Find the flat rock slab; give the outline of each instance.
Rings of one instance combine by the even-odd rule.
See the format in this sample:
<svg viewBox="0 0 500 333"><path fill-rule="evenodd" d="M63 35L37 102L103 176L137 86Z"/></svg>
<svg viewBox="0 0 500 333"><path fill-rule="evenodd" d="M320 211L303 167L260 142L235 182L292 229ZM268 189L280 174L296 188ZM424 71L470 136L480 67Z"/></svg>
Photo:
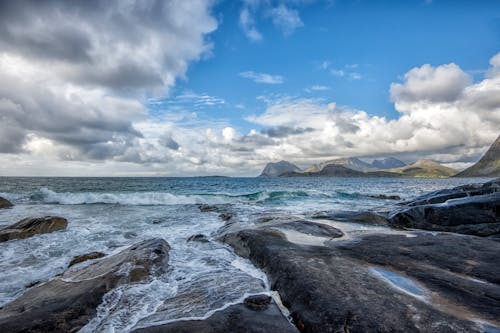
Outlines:
<svg viewBox="0 0 500 333"><path fill-rule="evenodd" d="M0 209L12 207L13 205L10 201L2 197L0 197Z"/></svg>
<svg viewBox="0 0 500 333"><path fill-rule="evenodd" d="M142 328L134 330L133 333L272 333L298 333L297 329L284 317L277 306L274 302L271 302L263 308L257 310L243 304L237 304L216 312L211 316L203 320L189 320L177 321L158 326Z"/></svg>
<svg viewBox="0 0 500 333"><path fill-rule="evenodd" d="M0 242L3 242L15 239L22 239L34 236L34 235L39 234L48 233L66 229L68 222L65 218L60 217L56 216L44 216L46 217L26 218L18 222L0 230Z"/></svg>
<svg viewBox="0 0 500 333"><path fill-rule="evenodd" d="M395 235L401 238L391 246L392 238L387 238L385 242L380 241L373 247L366 245L364 238L349 242L337 242L341 245L329 247L300 245L289 242L277 231L261 228L241 231L223 236L223 241L233 247L236 253L251 260L253 264L265 271L270 281L272 289L278 291L284 304L290 311L295 324L301 332L467 332L483 332L483 327L471 319L467 314L480 315L473 318L493 321L492 313L500 313L497 297L498 285L498 269L492 261L498 258L498 242L488 241L481 245L485 239L477 238L477 242L459 241L463 236L454 235L433 239L433 251L417 251L432 240L424 238L436 236L428 235L407 250L405 240L414 240L404 235ZM423 263L420 267L420 273L415 273L413 284L422 287L423 295L434 291L437 295L429 300L439 299L442 305L449 301L450 307L438 306L427 300L426 296L415 295L389 282L374 270L375 266L398 261L402 262L398 270L404 270L404 254L409 255L408 261L422 261L426 263L425 258L434 256L434 252L442 253L426 268ZM455 279L450 281L447 288L452 288L454 281L458 281L457 275L462 274L461 285L454 286L455 290L444 292L445 286L433 287L434 280L425 285L420 279L427 277L440 277L443 285L447 281L446 266L456 269ZM479 279L489 282L475 284L471 292L466 289L471 286L463 281ZM465 313L449 310L455 302L466 309ZM460 252L463 246L471 250L462 252L463 256L455 257L449 253ZM441 269L442 275L428 273L437 269ZM483 308L477 301L481 299L485 301ZM381 257L380 261L373 260L377 255ZM472 304L462 304L469 300L473 300ZM381 240L390 235L381 235Z"/></svg>
<svg viewBox="0 0 500 333"><path fill-rule="evenodd" d="M74 270L69 269L60 277L30 289L0 310L0 332L74 332L83 326L95 315L97 306L101 303L104 294L120 285L142 281L153 275L163 272L167 268L170 247L167 242L162 239L151 239L136 244L118 253L83 268Z"/></svg>
<svg viewBox="0 0 500 333"><path fill-rule="evenodd" d="M279 228L292 230L309 235L317 237L321 237L336 238L341 237L344 235L342 231L332 226L320 223L313 222L305 220L300 220L298 221L294 221L281 223L273 225Z"/></svg>

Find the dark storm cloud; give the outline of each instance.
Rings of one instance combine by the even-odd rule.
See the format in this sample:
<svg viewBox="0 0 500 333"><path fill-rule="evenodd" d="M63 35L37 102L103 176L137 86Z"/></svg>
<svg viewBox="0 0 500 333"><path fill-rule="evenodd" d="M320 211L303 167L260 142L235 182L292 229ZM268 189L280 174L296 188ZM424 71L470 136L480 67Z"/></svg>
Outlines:
<svg viewBox="0 0 500 333"><path fill-rule="evenodd" d="M134 147L143 136L133 125L135 121L144 120L148 113L140 99L145 95L165 94L178 77L184 76L189 63L197 59L211 47L205 40L205 35L216 29L217 23L211 15L212 0L183 1L169 0L133 1L109 0L18 0L14 1L0 1L0 153L30 152L35 148L43 155L43 144L56 145L61 158L75 160L98 160L122 158L129 161L160 160L164 157L147 157ZM180 146L172 138L164 144L175 151Z"/></svg>

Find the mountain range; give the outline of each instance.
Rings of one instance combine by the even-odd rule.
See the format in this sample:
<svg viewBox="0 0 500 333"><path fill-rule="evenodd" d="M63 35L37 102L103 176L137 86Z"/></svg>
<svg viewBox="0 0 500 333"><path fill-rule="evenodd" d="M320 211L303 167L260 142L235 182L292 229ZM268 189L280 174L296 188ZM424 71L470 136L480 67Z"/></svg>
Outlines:
<svg viewBox="0 0 500 333"><path fill-rule="evenodd" d="M442 165L437 162L427 159L418 160L414 163L409 165L393 157L373 160L373 163L368 163L356 157L341 158L315 164L312 165L303 170L292 163L286 161L282 161L275 163L268 163L260 176L269 177L420 177L431 178L454 177L500 177L500 135L477 163L470 167L460 172L456 170Z"/></svg>

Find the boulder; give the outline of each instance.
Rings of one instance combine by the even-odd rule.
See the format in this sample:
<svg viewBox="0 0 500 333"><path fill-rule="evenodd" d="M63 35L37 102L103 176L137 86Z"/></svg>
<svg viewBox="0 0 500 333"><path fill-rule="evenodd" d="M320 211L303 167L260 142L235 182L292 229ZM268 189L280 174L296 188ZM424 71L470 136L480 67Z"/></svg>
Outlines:
<svg viewBox="0 0 500 333"><path fill-rule="evenodd" d="M271 301L270 297L264 296L268 301L267 306L256 308L242 304L237 304L216 312L208 318L201 320L185 320L177 321L161 325L136 329L132 333L226 333L266 333L270 332L277 333L298 333L297 329L284 317L275 303Z"/></svg>
<svg viewBox="0 0 500 333"><path fill-rule="evenodd" d="M500 236L500 179L480 185L467 185L430 193L407 203L389 214L388 219L390 225L397 228L409 228L460 233L481 236Z"/></svg>
<svg viewBox="0 0 500 333"><path fill-rule="evenodd" d="M91 252L86 254L75 256L74 256L70 263L69 262L68 268L72 266L85 261L92 260L104 257L105 255L104 253L100 252Z"/></svg>
<svg viewBox="0 0 500 333"><path fill-rule="evenodd" d="M12 207L13 205L10 201L2 197L0 197L0 209Z"/></svg>
<svg viewBox="0 0 500 333"><path fill-rule="evenodd" d="M283 302L290 312L296 326L302 332L483 332L484 328L478 322L482 320L500 328L496 314L500 313L497 260L500 247L498 242L474 237L447 235L416 234L412 235L380 235L377 241L359 236L351 241L330 241L327 246L310 246L291 243L279 232L271 228L246 229L225 235L222 240L234 248L236 253L248 259L267 274L272 289L278 291ZM405 266L419 268L412 276L415 285L421 286L422 295L415 295L383 279L373 268L385 264L385 269L406 272ZM432 240L433 247L426 248ZM450 255L460 252L459 256Z"/></svg>
<svg viewBox="0 0 500 333"><path fill-rule="evenodd" d="M209 242L208 237L202 234L196 234L189 237L188 237L187 241L190 242L194 242L192 241L198 242L205 243Z"/></svg>
<svg viewBox="0 0 500 333"><path fill-rule="evenodd" d="M165 271L168 261L168 253L170 248L167 242L162 239L151 239L136 244L114 255L76 270L69 269L62 276L43 284L34 287L28 290L18 298L0 309L0 332L74 332L86 324L96 314L96 309L101 302L104 295L112 289L124 284L140 282L152 275L156 275Z"/></svg>
<svg viewBox="0 0 500 333"><path fill-rule="evenodd" d="M281 229L287 229L292 230L309 235L317 237L321 237L336 238L341 237L344 235L342 231L332 226L321 223L317 223L305 220L298 220L296 221L286 222L273 225Z"/></svg>
<svg viewBox="0 0 500 333"><path fill-rule="evenodd" d="M66 229L68 222L65 218L54 216L44 216L46 217L32 218L26 218L16 223L6 227L0 230L0 242L3 242L15 239L22 239L34 236L34 235L39 234L48 233Z"/></svg>
<svg viewBox="0 0 500 333"><path fill-rule="evenodd" d="M368 197L375 198L375 199L390 200L401 200L401 197L397 195L392 195L379 194L375 195L368 195Z"/></svg>

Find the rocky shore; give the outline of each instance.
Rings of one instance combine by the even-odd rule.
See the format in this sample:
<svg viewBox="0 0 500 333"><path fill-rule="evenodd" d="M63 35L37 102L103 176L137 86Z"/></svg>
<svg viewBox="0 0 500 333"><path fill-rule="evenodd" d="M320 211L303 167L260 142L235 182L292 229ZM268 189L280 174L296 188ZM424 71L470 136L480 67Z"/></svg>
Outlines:
<svg viewBox="0 0 500 333"><path fill-rule="evenodd" d="M309 216L261 216L247 227L240 226L226 206L199 206L200 211L217 215L225 224L216 235L193 234L186 242L208 243L217 239L238 255L249 260L266 274L270 287L269 294L242 296L241 303L229 304L207 317L169 321L152 326L141 323L131 330L138 333L177 332L323 332L500 332L500 179L481 184L472 184L430 193L406 202L393 203L386 211L370 211L313 213ZM167 272L170 246L162 239L149 239L112 254L93 252L74 257L66 271L49 281L29 288L19 297L0 309L0 332L76 332L92 319L107 292L122 285L140 283ZM0 231L0 241L15 241L38 234L64 230L69 222L59 216L24 219ZM382 194L377 199L398 201L399 197Z"/></svg>

